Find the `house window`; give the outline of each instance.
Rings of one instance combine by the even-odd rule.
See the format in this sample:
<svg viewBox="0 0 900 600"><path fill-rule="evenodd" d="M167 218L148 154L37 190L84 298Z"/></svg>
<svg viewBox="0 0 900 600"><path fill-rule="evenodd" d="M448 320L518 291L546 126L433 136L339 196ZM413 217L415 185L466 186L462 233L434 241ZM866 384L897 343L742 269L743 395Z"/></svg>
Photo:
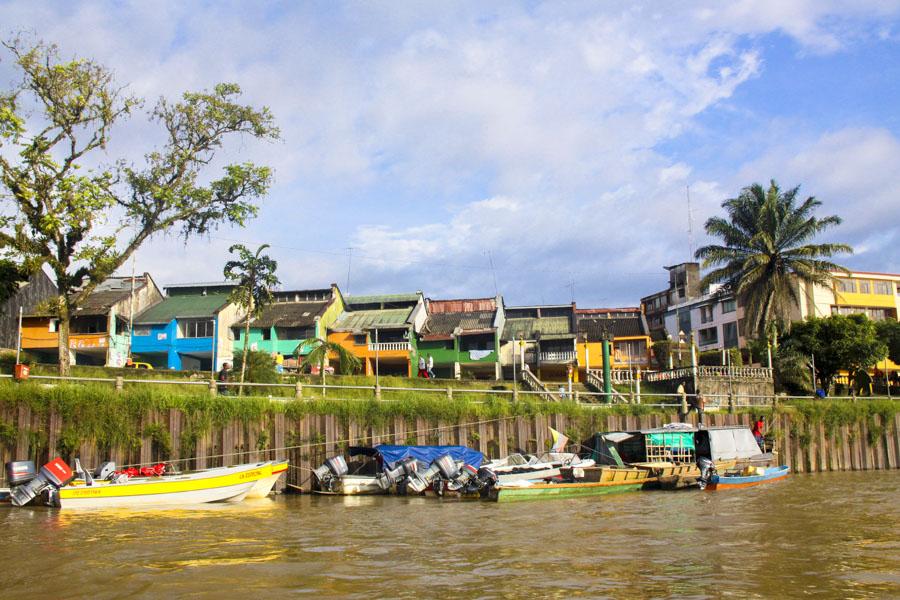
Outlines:
<svg viewBox="0 0 900 600"><path fill-rule="evenodd" d="M57 332L58 326L58 319L50 319L49 322L48 331L51 333Z"/></svg>
<svg viewBox="0 0 900 600"><path fill-rule="evenodd" d="M873 284L873 289L875 294L880 295L892 295L892 287L891 282L885 281L874 281Z"/></svg>
<svg viewBox="0 0 900 600"><path fill-rule="evenodd" d="M149 336L151 333L151 329L148 327L134 327L134 336Z"/></svg>
<svg viewBox="0 0 900 600"><path fill-rule="evenodd" d="M279 340L303 340L315 337L315 328L293 327L276 327L275 330L276 335Z"/></svg>
<svg viewBox="0 0 900 600"><path fill-rule="evenodd" d="M871 294L871 282L867 280L859 281L859 293L864 294Z"/></svg>
<svg viewBox="0 0 900 600"><path fill-rule="evenodd" d="M738 347L738 330L736 322L731 322L729 323L724 323L722 327L723 335L723 343L726 348Z"/></svg>
<svg viewBox="0 0 900 600"><path fill-rule="evenodd" d="M712 322L713 318L713 305L706 305L700 307L700 317L701 323L707 323Z"/></svg>
<svg viewBox="0 0 900 600"><path fill-rule="evenodd" d="M358 334L353 336L354 344L360 346L365 346L367 343L367 334Z"/></svg>
<svg viewBox="0 0 900 600"><path fill-rule="evenodd" d="M855 282L851 280L838 278L836 281L837 288L839 292L850 293L855 293L856 289Z"/></svg>
<svg viewBox="0 0 900 600"><path fill-rule="evenodd" d="M262 340L266 341L271 340L271 328L265 328L261 330Z"/></svg>
<svg viewBox="0 0 900 600"><path fill-rule="evenodd" d="M685 310L678 313L678 325L679 331L684 332L685 335L689 335L692 330L692 324L690 312L689 310Z"/></svg>
<svg viewBox="0 0 900 600"><path fill-rule="evenodd" d="M726 300L722 302L722 312L723 314L727 313L736 312L736 299L729 299L731 300Z"/></svg>
<svg viewBox="0 0 900 600"><path fill-rule="evenodd" d="M700 329L698 332L698 342L700 346L704 346L718 343L717 328L715 327L709 327L711 328Z"/></svg>
<svg viewBox="0 0 900 600"><path fill-rule="evenodd" d="M179 327L183 338L204 338L213 337L214 323L210 320L187 320L179 323Z"/></svg>

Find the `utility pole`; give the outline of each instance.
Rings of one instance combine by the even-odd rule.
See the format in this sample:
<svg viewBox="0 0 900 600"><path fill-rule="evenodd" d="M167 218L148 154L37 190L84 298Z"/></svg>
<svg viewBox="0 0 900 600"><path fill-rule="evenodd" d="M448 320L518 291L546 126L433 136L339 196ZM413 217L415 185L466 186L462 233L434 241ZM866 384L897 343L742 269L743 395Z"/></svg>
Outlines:
<svg viewBox="0 0 900 600"><path fill-rule="evenodd" d="M18 328L17 338L16 359L15 364L19 365L20 361L20 355L22 343L22 328L23 310L23 306L20 305L19 309Z"/></svg>
<svg viewBox="0 0 900 600"><path fill-rule="evenodd" d="M135 289L135 254L132 254L131 294L130 296L129 319L129 332L128 351L126 359L129 360L132 358L133 337L134 299Z"/></svg>
<svg viewBox="0 0 900 600"><path fill-rule="evenodd" d="M688 184L686 187L687 207L688 211L688 230L689 252L689 261L693 261L694 257L693 223L691 202L690 193L690 187Z"/></svg>
<svg viewBox="0 0 900 600"><path fill-rule="evenodd" d="M349 285L350 285L351 270L352 262L352 253L353 247L347 247L348 253L348 268L346 282L346 286L345 293L349 294L350 289Z"/></svg>

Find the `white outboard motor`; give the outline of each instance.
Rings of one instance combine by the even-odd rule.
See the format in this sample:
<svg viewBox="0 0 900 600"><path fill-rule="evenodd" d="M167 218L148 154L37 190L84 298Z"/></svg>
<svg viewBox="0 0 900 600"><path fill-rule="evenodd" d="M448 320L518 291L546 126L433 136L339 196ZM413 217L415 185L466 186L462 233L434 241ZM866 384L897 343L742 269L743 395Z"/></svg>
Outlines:
<svg viewBox="0 0 900 600"><path fill-rule="evenodd" d="M334 491L335 484L341 477L350 471L343 456L337 455L326 460L324 464L313 471L319 483L321 489L328 491Z"/></svg>
<svg viewBox="0 0 900 600"><path fill-rule="evenodd" d="M698 484L701 490L705 489L713 476L717 474L714 462L706 457L701 457L697 459L697 465L700 470L700 476L698 480Z"/></svg>
<svg viewBox="0 0 900 600"><path fill-rule="evenodd" d="M397 462L394 469L386 470L382 473L376 476L376 481L382 490L389 490L393 485L398 484L405 478L413 477L416 473L418 464L415 458L411 457L406 457Z"/></svg>
<svg viewBox="0 0 900 600"><path fill-rule="evenodd" d="M425 490L437 477L445 472L456 474L458 469L455 462L449 453L445 453L434 460L427 470L410 477L407 484L407 488L416 493L424 492Z"/></svg>
<svg viewBox="0 0 900 600"><path fill-rule="evenodd" d="M107 461L102 463L94 472L94 478L98 480L104 480L111 479L111 477L116 471L116 463L111 461Z"/></svg>
<svg viewBox="0 0 900 600"><path fill-rule="evenodd" d="M74 474L70 467L60 458L56 458L41 467L40 471L36 473L33 461L14 461L6 464L7 477L11 488L10 493L10 498L13 505L18 507L26 505L47 489L50 494L51 499L58 499L58 490L74 478Z"/></svg>

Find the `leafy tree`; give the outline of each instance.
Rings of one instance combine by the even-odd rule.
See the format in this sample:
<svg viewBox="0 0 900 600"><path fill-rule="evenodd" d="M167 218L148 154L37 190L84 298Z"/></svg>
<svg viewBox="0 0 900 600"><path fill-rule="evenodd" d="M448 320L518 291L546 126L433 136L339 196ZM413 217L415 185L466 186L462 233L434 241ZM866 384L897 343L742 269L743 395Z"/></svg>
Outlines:
<svg viewBox="0 0 900 600"><path fill-rule="evenodd" d="M784 344L805 356L814 357L817 376L825 390L829 389L836 374L843 370L852 375L861 370L865 370L887 356L887 345L877 337L875 323L862 314L848 315L833 315L823 318L812 317L802 322L795 322Z"/></svg>
<svg viewBox="0 0 900 600"><path fill-rule="evenodd" d="M23 269L10 260L0 259L0 306L8 300L18 291L20 283L27 280L27 276L24 272Z"/></svg>
<svg viewBox="0 0 900 600"><path fill-rule="evenodd" d="M330 355L337 355L339 363L339 373L344 374L350 374L359 369L361 365L360 359L354 355L340 344L315 337L311 337L299 343L294 353L298 360L302 359L300 353L303 348L311 348L310 352L305 356L304 364L319 365L323 386L325 382L325 363ZM323 396L325 391L323 387Z"/></svg>
<svg viewBox="0 0 900 600"><path fill-rule="evenodd" d="M737 293L745 307L748 329L757 337L767 337L767 326L777 318L787 316L790 308L798 303L797 281L813 285L830 285L833 271L847 271L842 267L827 259L837 254L853 252L847 244L810 243L816 236L842 221L834 215L819 219L814 215L815 209L822 204L812 196L798 203L799 186L783 193L773 179L766 191L759 183L744 188L738 197L724 201L722 207L726 210L727 218L711 217L704 226L708 234L721 239L722 243L704 246L696 251L696 257L703 260L703 268L716 267L705 276L700 284L722 283Z"/></svg>
<svg viewBox="0 0 900 600"><path fill-rule="evenodd" d="M888 347L888 358L896 364L900 364L900 321L891 319L877 322L876 325L878 336Z"/></svg>
<svg viewBox="0 0 900 600"><path fill-rule="evenodd" d="M250 351L246 356L246 380L255 383L276 383L278 379L275 362L269 353L261 351ZM234 367L244 371L245 367L243 355L236 358Z"/></svg>
<svg viewBox="0 0 900 600"><path fill-rule="evenodd" d="M103 160L114 126L142 108L142 100L125 92L108 68L88 59L61 60L56 46L15 39L4 43L22 80L0 97L0 249L32 273L46 263L54 273L59 294L49 309L59 318L59 373L68 374L70 318L98 286L128 259L142 243L155 234L175 231L184 239L209 232L223 224L242 225L258 211L253 201L267 193L271 178L270 169L247 163L226 165L216 179L210 165L227 139L244 133L259 139L277 139L278 133L269 110L237 104L241 91L236 84L219 84L211 91L184 94L177 102L160 99L146 116L165 133L161 147L146 154L142 165L136 167L123 159L108 166L95 166Z"/></svg>
<svg viewBox="0 0 900 600"><path fill-rule="evenodd" d="M278 263L262 253L270 245L262 244L254 254L242 244L234 244L229 249L230 254L237 252L239 259L227 262L223 273L227 280L238 282L229 299L244 309L245 332L241 364L240 383L244 383L249 347L249 334L251 320L261 314L263 308L273 301L271 289L280 283L275 274ZM243 393L242 385L239 389L239 396Z"/></svg>

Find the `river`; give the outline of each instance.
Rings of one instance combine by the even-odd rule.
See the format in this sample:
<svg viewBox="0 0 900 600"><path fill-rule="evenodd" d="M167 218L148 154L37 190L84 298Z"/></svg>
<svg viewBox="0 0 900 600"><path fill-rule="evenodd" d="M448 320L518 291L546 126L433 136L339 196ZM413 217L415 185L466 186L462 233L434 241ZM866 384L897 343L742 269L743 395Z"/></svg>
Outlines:
<svg viewBox="0 0 900 600"><path fill-rule="evenodd" d="M900 471L795 475L782 482L745 490L721 491L638 492L592 498L499 504L422 498L282 496L232 505L208 505L191 510L126 511L70 511L0 508L0 579L3 597L236 597L279 596L520 598L525 597L794 597L806 595L837 598L900 597Z"/></svg>

